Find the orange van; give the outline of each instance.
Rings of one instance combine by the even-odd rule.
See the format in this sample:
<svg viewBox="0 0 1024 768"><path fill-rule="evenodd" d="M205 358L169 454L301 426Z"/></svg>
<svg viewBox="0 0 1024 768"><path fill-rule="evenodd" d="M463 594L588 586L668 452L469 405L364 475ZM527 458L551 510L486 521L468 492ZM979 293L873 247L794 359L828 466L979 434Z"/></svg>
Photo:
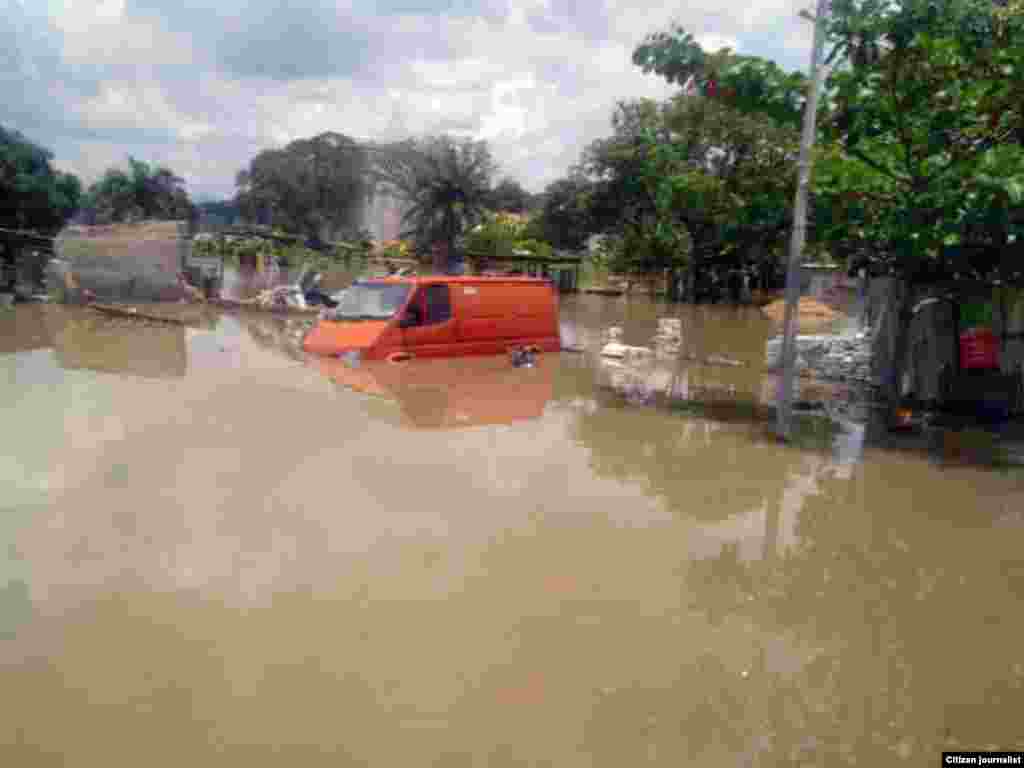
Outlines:
<svg viewBox="0 0 1024 768"><path fill-rule="evenodd" d="M501 354L515 347L532 346L544 352L560 351L557 295L551 282L543 279L513 277L438 276L369 279L357 281L343 293L339 305L312 329L303 342L305 351L321 355L342 356L351 362L393 358L397 355L422 358Z"/></svg>

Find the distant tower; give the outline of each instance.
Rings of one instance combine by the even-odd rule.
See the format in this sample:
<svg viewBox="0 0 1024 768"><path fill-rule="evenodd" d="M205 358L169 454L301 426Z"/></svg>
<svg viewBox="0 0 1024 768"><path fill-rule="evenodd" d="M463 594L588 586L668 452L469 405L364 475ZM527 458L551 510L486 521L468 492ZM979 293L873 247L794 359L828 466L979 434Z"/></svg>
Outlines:
<svg viewBox="0 0 1024 768"><path fill-rule="evenodd" d="M377 189L365 205L362 220L362 227L369 231L375 240L382 241L398 239L401 228L402 202L383 190Z"/></svg>

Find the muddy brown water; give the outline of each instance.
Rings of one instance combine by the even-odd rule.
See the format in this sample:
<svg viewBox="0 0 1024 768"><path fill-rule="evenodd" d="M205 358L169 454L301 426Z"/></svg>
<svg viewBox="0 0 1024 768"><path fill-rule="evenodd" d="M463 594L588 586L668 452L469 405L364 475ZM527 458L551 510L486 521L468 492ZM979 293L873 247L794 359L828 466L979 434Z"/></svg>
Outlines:
<svg viewBox="0 0 1024 768"><path fill-rule="evenodd" d="M944 462L917 452L876 446L854 422L800 448L774 445L757 419L685 412L645 398L651 388L734 406L770 398L773 386L759 366L770 329L754 310L667 308L647 301L580 296L562 301L563 332L588 352L543 356L533 368L513 369L503 357L344 369L297 352L301 322L258 314L191 316L185 326L138 327L75 308L24 305L0 316L0 766L447 766L818 765L937 765L943 749L1024 748L1024 612L1024 481L1019 473ZM683 360L657 358L638 370L601 364L596 355L608 325L620 325L626 344L650 344L659 318L674 313L684 321ZM684 360L726 354L749 365L729 368Z"/></svg>

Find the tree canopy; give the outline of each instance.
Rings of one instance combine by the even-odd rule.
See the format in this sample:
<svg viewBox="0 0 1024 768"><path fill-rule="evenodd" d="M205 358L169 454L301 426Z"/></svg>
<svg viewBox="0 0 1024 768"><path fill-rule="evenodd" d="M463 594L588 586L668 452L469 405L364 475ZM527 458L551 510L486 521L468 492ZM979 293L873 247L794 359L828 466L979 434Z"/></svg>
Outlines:
<svg viewBox="0 0 1024 768"><path fill-rule="evenodd" d="M824 23L831 52L819 119L817 161L812 182L817 240L850 259L902 277L912 284L959 277L1019 282L1024 278L1024 66L1024 23L1019 4L1004 9L986 0L835 0ZM681 26L649 37L634 53L636 63L675 82L702 83L704 95L740 110L793 125L801 117L802 103L795 97L802 83L796 75L784 76L770 63L725 52L708 56ZM900 394L900 378L907 359L912 292L907 291L899 309L898 334L885 384L886 394L895 405Z"/></svg>
<svg viewBox="0 0 1024 768"><path fill-rule="evenodd" d="M236 178L238 206L245 217L257 223L269 223L286 231L317 238L333 239L342 232L358 229L363 211L373 189L369 175L370 161L364 148L349 136L328 131L311 138L294 141L281 149L271 149L260 152Z"/></svg>
<svg viewBox="0 0 1024 768"><path fill-rule="evenodd" d="M1024 171L1021 149L1024 51L1020 15L980 0L836 0L826 23L831 65L820 112L819 149L813 189L818 238L840 252L879 262L884 268L918 279L945 273L1013 276L1019 269L1020 230ZM783 73L774 63L725 51L707 55L683 28L675 26L669 32L652 35L634 52L634 62L672 82L698 84L705 96L747 113L768 116L782 124L797 125L801 117L806 77Z"/></svg>
<svg viewBox="0 0 1024 768"><path fill-rule="evenodd" d="M590 210L590 196L593 185L583 174L577 171L548 185L542 195L540 209L529 225L527 230L530 237L546 241L556 248L567 250L580 250L585 247L588 237L593 231L592 218Z"/></svg>
<svg viewBox="0 0 1024 768"><path fill-rule="evenodd" d="M148 218L181 219L193 220L196 216L196 211L184 187L184 180L169 169L163 166L153 167L146 163L129 156L129 172L116 168L108 169L100 180L90 186L83 202L82 213L86 223L103 224Z"/></svg>
<svg viewBox="0 0 1024 768"><path fill-rule="evenodd" d="M497 168L487 142L441 136L415 139L380 148L374 152L373 175L376 182L408 204L402 222L407 228L401 236L414 238L419 246L443 244L447 252L436 255L435 268L447 269L455 255L456 239L471 226L482 221L491 195L491 182Z"/></svg>
<svg viewBox="0 0 1024 768"><path fill-rule="evenodd" d="M763 116L744 113L709 98L682 95L662 104L647 100L619 104L613 117L613 136L592 143L584 153L582 166L594 183L591 208L595 230L618 235L631 263L622 265L644 273L690 266L701 272L715 265L732 266L766 259L782 239L789 225L797 140L795 131Z"/></svg>
<svg viewBox="0 0 1024 768"><path fill-rule="evenodd" d="M81 184L76 176L55 170L51 165L52 153L32 142L18 132L0 126L0 226L15 229L37 230L45 234L56 232L77 209L81 196Z"/></svg>
<svg viewBox="0 0 1024 768"><path fill-rule="evenodd" d="M531 201L531 194L515 180L506 178L499 182L490 193L487 203L491 210L504 212L523 213L529 208Z"/></svg>

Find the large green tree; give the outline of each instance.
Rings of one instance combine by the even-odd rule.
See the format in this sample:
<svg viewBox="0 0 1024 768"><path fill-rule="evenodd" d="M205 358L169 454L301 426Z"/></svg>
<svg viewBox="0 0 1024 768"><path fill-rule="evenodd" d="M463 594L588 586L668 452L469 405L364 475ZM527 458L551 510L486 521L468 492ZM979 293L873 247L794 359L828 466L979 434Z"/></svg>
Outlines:
<svg viewBox="0 0 1024 768"><path fill-rule="evenodd" d="M268 221L283 230L316 238L335 238L340 232L359 228L365 206L373 190L369 175L370 161L364 148L350 137L335 132L327 132L313 137L292 142L283 148L261 151L236 178L237 202L242 213L251 221Z"/></svg>
<svg viewBox="0 0 1024 768"><path fill-rule="evenodd" d="M101 224L151 218L195 220L196 211L184 187L184 180L168 168L161 166L153 167L130 156L128 172L117 168L108 169L100 180L91 185L83 201L83 214L87 222Z"/></svg>
<svg viewBox="0 0 1024 768"><path fill-rule="evenodd" d="M403 221L406 228L401 236L414 238L420 246L429 244L435 247L434 268L444 271L450 269L455 258L457 238L474 225L483 220L490 199L492 179L497 168L487 142L440 135L376 148L373 154L374 180L406 203Z"/></svg>
<svg viewBox="0 0 1024 768"><path fill-rule="evenodd" d="M815 195L828 205L815 206L824 219L817 228L842 249L856 251L912 284L954 274L1010 279L1021 273L1024 166L1021 138L1024 121L1024 26L1019 13L1009 13L984 0L835 0L827 24L832 69L826 82L820 117L820 158L814 177ZM652 36L635 51L634 61L674 82L697 82L707 95L742 110L794 125L801 119L803 78L786 74L770 63L724 52L711 58L678 27L665 34ZM902 334L896 345L895 363L886 382L888 394L895 400L907 353L906 334L911 318L910 291L900 310Z"/></svg>
<svg viewBox="0 0 1024 768"><path fill-rule="evenodd" d="M18 132L0 126L0 227L16 229L37 230L45 234L55 233L78 207L81 195L81 184L76 176L55 170L51 165L52 153L34 143Z"/></svg>
<svg viewBox="0 0 1024 768"><path fill-rule="evenodd" d="M528 236L549 243L555 248L567 250L579 250L584 249L588 236L594 232L590 207L593 184L577 169L572 169L568 176L557 180L548 185L542 194L539 209L533 217L527 227Z"/></svg>
<svg viewBox="0 0 1024 768"><path fill-rule="evenodd" d="M597 229L620 234L636 270L650 273L690 266L691 292L698 276L715 267L735 267L750 263L771 263L789 226L797 139L796 131L762 115L748 114L700 95L681 95L663 104L648 100L619 104L613 119L614 135L593 143L584 154L584 165L597 186L592 205Z"/></svg>

